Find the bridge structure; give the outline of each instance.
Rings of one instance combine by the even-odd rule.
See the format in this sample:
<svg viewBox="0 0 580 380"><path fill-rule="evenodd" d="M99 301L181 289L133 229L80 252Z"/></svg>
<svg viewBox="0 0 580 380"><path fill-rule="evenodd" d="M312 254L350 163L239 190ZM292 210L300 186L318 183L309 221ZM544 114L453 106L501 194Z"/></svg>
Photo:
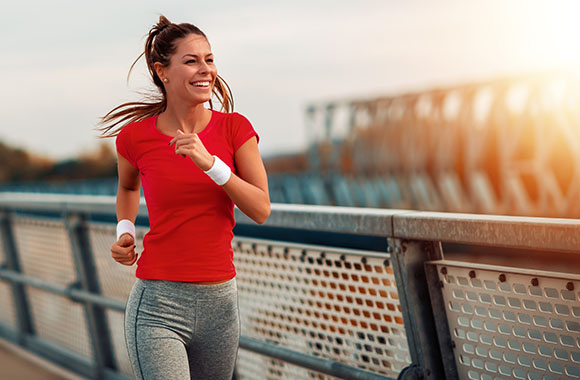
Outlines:
<svg viewBox="0 0 580 380"><path fill-rule="evenodd" d="M577 75L561 72L494 80L381 97L342 99L313 103L308 106L305 116L310 145L302 172L278 175L272 171L270 185L273 198L278 202L323 204L345 206L397 208L421 210L551 217L580 217L580 81Z"/></svg>
<svg viewBox="0 0 580 380"><path fill-rule="evenodd" d="M256 225L236 209L235 237L232 243L237 270L242 331L236 375L237 379L580 379L580 233L580 220L501 216L384 209L275 204L265 225ZM132 379L123 335L123 315L126 299L135 279L134 268L119 265L110 258L109 248L115 236L115 197L17 193L0 193L0 337L89 379ZM137 251L147 230L147 210L142 202L137 221Z"/></svg>

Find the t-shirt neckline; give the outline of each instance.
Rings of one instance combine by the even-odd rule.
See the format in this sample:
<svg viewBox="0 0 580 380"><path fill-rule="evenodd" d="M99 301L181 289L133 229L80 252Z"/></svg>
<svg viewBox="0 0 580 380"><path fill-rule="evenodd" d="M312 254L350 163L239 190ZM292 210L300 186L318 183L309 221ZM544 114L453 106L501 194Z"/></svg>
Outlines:
<svg viewBox="0 0 580 380"><path fill-rule="evenodd" d="M174 137L166 134L162 132L156 127L157 121L159 114L154 116L151 119L151 127L155 133L165 138L170 140L174 138ZM211 113L212 111L210 119L207 125L201 131L197 133L199 137L205 135L210 128L214 123L215 117L215 111L210 109Z"/></svg>

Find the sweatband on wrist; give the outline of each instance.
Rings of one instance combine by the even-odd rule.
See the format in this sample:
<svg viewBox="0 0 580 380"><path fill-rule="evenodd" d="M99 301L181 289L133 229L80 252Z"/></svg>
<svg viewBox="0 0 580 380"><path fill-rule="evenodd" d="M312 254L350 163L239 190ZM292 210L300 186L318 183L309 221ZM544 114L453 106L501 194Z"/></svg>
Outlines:
<svg viewBox="0 0 580 380"><path fill-rule="evenodd" d="M214 164L210 169L204 172L219 186L223 186L230 179L231 175L231 171L230 167L226 164L217 156L213 155L214 159Z"/></svg>
<svg viewBox="0 0 580 380"><path fill-rule="evenodd" d="M129 233L133 238L135 241L135 228L134 223L127 219L124 219L118 222L116 230L117 234L117 240L125 233Z"/></svg>

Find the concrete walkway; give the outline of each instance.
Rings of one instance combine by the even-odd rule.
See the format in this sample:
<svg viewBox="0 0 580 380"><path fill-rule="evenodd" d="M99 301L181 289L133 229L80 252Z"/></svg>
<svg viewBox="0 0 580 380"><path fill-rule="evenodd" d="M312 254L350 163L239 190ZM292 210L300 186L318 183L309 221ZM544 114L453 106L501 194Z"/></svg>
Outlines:
<svg viewBox="0 0 580 380"><path fill-rule="evenodd" d="M69 372L44 359L30 353L24 350L19 347L0 339L0 379L5 380L86 380Z"/></svg>

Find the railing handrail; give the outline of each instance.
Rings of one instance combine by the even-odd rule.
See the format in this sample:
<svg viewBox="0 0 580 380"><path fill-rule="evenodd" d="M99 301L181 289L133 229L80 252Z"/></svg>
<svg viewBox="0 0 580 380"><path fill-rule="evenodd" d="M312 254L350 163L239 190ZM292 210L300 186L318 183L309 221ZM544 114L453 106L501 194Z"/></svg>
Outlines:
<svg viewBox="0 0 580 380"><path fill-rule="evenodd" d="M580 245L580 219L574 219L454 213L383 209L285 204L271 204L271 215L264 225L268 226L354 234L381 236L393 238L438 241L476 245L482 245L541 250L551 250L577 252ZM0 209L30 211L56 212L115 213L115 197L82 195L0 192ZM236 208L235 215L237 224L254 224L251 220ZM142 197L138 216L148 216L145 202Z"/></svg>

